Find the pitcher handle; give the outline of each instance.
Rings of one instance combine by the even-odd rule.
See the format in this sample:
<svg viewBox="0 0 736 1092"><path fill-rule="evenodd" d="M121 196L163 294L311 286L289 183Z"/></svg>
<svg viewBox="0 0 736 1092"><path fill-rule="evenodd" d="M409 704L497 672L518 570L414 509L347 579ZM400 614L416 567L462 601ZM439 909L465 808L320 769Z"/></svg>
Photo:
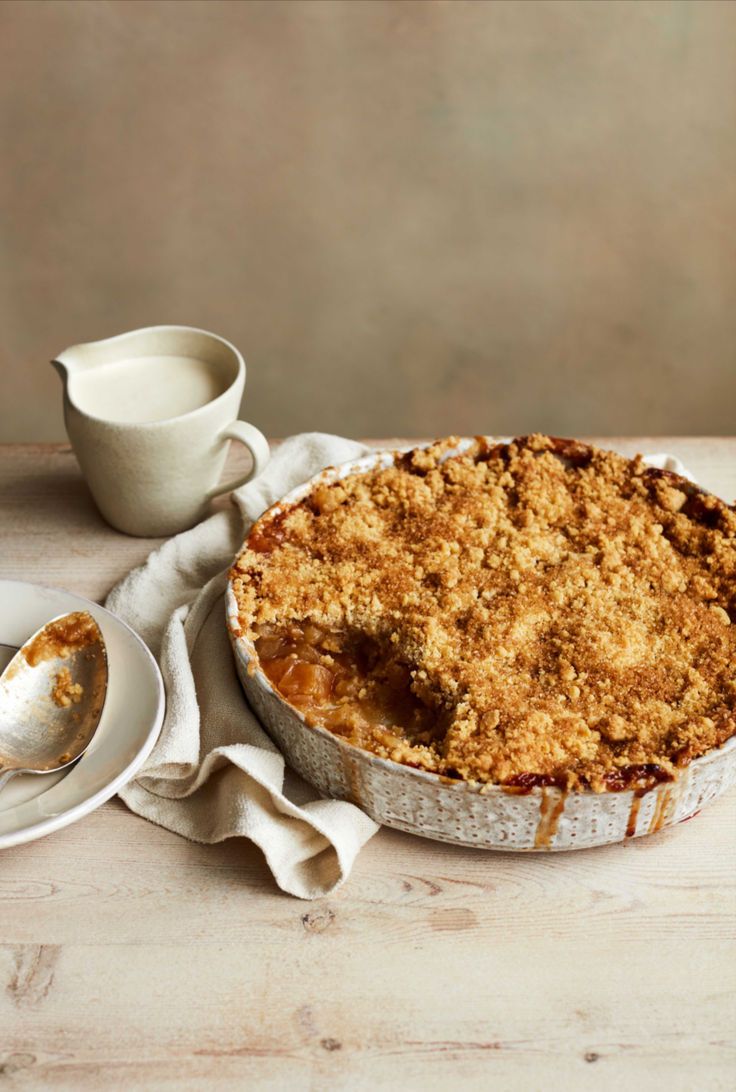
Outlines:
<svg viewBox="0 0 736 1092"><path fill-rule="evenodd" d="M254 426L243 421L236 420L221 431L219 437L222 441L230 439L242 443L248 450L252 458L252 465L249 471L235 479L215 486L208 493L208 498L212 498L234 490L258 476L264 469L270 459L270 451L268 442L264 435Z"/></svg>

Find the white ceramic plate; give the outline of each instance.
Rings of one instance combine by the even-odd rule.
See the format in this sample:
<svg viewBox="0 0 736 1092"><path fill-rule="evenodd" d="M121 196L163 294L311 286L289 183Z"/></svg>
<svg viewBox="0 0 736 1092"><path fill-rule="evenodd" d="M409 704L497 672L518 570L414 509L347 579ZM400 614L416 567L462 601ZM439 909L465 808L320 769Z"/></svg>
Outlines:
<svg viewBox="0 0 736 1092"><path fill-rule="evenodd" d="M16 581L0 580L0 671L9 662L16 648L49 619L69 611L88 610L100 626L107 648L109 672L108 690L100 724L88 749L78 763L65 772L48 775L18 775L0 793L0 849L37 839L72 823L97 808L133 778L150 753L159 734L165 708L164 689L158 666L142 640L124 623L102 607L70 592Z"/></svg>

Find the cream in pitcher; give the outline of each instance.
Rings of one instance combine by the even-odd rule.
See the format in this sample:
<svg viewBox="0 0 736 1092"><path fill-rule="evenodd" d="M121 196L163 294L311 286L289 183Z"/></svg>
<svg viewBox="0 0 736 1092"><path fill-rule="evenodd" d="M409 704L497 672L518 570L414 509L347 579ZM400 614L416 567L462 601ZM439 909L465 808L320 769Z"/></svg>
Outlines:
<svg viewBox="0 0 736 1092"><path fill-rule="evenodd" d="M260 473L269 459L269 445L259 429L237 418L246 375L244 359L233 345L212 333L182 326L158 326L67 349L53 361L64 381L64 411L68 435L101 514L117 529L140 536L169 535L188 528L206 515L211 498L236 488ZM229 440L237 440L247 447L253 460L250 471L233 481L218 484L224 466Z"/></svg>

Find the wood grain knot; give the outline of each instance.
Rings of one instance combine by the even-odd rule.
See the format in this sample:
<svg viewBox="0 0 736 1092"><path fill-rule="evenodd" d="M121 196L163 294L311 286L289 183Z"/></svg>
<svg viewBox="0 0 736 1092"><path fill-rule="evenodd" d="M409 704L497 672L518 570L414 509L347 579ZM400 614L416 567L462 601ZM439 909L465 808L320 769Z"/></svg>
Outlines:
<svg viewBox="0 0 736 1092"><path fill-rule="evenodd" d="M35 1064L36 1060L36 1056L30 1053L12 1053L5 1059L0 1062L0 1077L9 1077L18 1072Z"/></svg>
<svg viewBox="0 0 736 1092"><path fill-rule="evenodd" d="M47 996L53 983L55 967L59 956L60 949L58 945L17 945L13 951L13 972L6 986L6 992L12 1002L18 1007L34 1007L42 1002Z"/></svg>
<svg viewBox="0 0 736 1092"><path fill-rule="evenodd" d="M433 910L429 916L429 926L436 931L461 931L474 928L478 923L476 915L473 911L465 908L448 908Z"/></svg>
<svg viewBox="0 0 736 1092"><path fill-rule="evenodd" d="M342 1049L342 1044L338 1039L328 1037L320 1040L320 1044L323 1049L329 1052L337 1051Z"/></svg>
<svg viewBox="0 0 736 1092"><path fill-rule="evenodd" d="M332 925L335 920L335 913L328 907L323 907L302 915L301 922L306 932L316 934L323 933Z"/></svg>

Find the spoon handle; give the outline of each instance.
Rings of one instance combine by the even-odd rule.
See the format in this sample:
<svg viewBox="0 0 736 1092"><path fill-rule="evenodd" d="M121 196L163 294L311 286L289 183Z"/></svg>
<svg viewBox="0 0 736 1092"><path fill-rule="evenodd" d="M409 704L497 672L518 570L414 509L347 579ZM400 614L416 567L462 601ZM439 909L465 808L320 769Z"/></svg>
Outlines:
<svg viewBox="0 0 736 1092"><path fill-rule="evenodd" d="M19 772L18 770L14 768L4 770L0 770L0 792L7 782Z"/></svg>

